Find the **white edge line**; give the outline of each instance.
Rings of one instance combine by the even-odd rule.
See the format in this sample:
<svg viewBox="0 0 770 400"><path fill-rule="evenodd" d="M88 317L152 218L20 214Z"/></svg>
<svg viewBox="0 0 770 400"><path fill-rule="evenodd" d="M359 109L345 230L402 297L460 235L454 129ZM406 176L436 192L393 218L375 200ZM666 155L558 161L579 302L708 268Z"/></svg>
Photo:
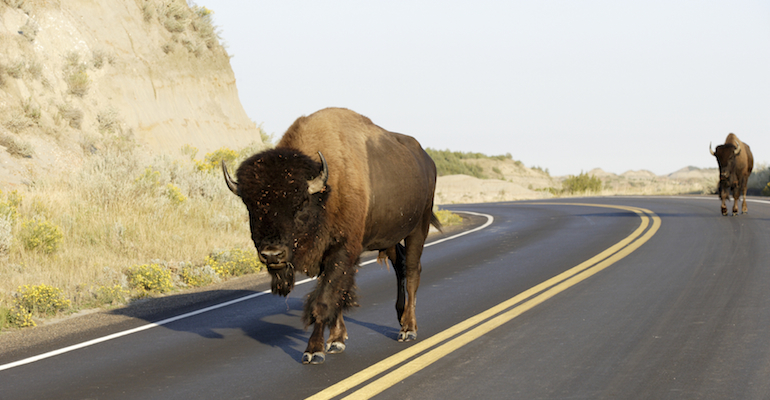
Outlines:
<svg viewBox="0 0 770 400"><path fill-rule="evenodd" d="M272 291L268 290L249 295L194 311L159 321L94 339L17 361L2 365L0 365L0 371L9 369L38 361L97 344L167 324L190 317L245 301L271 293ZM487 217L486 223L474 229L428 243L423 247L427 247L450 240L484 229L493 223L494 219L491 215L465 211L455 211L455 212ZM315 278L309 278L296 282L295 286L307 283L315 280ZM374 259L360 264L361 266L373 263L377 260Z"/></svg>

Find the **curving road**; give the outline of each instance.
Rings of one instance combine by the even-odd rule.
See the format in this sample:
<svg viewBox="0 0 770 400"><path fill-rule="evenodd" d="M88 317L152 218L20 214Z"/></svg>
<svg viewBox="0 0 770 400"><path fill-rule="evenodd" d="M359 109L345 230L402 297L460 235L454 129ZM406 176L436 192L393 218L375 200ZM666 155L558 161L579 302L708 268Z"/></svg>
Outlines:
<svg viewBox="0 0 770 400"><path fill-rule="evenodd" d="M270 283L263 283L231 296L232 303L187 315L193 308L141 319L24 349L0 349L0 399L129 399L252 398L264 399L341 398L425 399L458 398L541 399L588 398L765 399L770 391L770 253L770 203L754 199L749 204L750 215L722 217L715 197L642 197L590 198L452 206L450 210L475 212L467 215L480 230L425 248L418 306L419 337L415 343L397 343L398 328L394 310L395 276L388 268L371 263L362 266L357 280L361 305L346 317L350 338L345 354L330 355L322 366L302 366L300 358L309 334L300 323L302 301L312 283L300 284L287 299L264 294Z"/></svg>

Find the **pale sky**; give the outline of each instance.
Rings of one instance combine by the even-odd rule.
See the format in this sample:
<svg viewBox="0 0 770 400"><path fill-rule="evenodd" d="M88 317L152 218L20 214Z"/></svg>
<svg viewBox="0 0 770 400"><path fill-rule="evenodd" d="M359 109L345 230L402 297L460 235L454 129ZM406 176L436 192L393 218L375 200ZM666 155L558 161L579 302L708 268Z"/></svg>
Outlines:
<svg viewBox="0 0 770 400"><path fill-rule="evenodd" d="M616 173L646 169L662 176L687 166L716 167L716 161L708 152L709 141L720 145L730 131L751 146L757 164L770 162L770 3L766 1L485 1L290 1L195 0L196 4L214 10L214 19L231 59L240 99L249 117L278 139L296 118L329 106L346 107L365 115L385 129L414 136L424 147L476 152L494 155L509 153L527 166L547 168L553 176L574 175L597 168Z"/></svg>

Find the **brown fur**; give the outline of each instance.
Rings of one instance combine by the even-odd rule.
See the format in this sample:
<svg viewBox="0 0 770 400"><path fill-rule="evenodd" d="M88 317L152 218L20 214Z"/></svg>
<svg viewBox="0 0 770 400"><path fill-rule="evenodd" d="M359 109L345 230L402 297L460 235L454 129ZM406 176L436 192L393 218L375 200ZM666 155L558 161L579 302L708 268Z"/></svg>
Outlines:
<svg viewBox="0 0 770 400"><path fill-rule="evenodd" d="M330 352L342 352L347 334L341 312L356 304L355 277L359 257L363 250L380 250L380 259L387 257L394 266L398 280L397 312L402 328L398 340L414 340L416 336L415 298L421 269L420 258L430 224L441 227L432 211L436 177L435 165L413 137L385 131L366 117L346 109L328 108L295 120L274 149L256 154L245 161L237 171L238 183L232 182L224 172L229 187L242 198L250 214L253 241L273 277L273 293L287 295L293 287L294 270L318 277L316 288L309 294L303 315L304 323L315 326L302 362L323 363L324 328L329 327ZM319 151L328 164L328 178L323 185L316 185L324 175ZM317 192L311 188L322 188Z"/></svg>
<svg viewBox="0 0 770 400"><path fill-rule="evenodd" d="M747 214L746 195L748 184L748 179L752 171L754 162L752 153L748 145L740 141L735 134L729 133L724 144L717 146L716 151L710 151L717 159L720 171L720 178L718 190L721 201L721 211L723 215L727 215L727 209L726 202L732 192L734 200L733 210L733 215L738 215L738 203L741 196L743 196L742 212Z"/></svg>
<svg viewBox="0 0 770 400"><path fill-rule="evenodd" d="M369 204L369 170L367 159L361 155L366 155L366 141L368 137L374 137L383 134L383 130L375 125L366 117L345 109L330 108L297 119L283 136L276 147L281 147L295 149L309 156L320 163L319 151L325 156L331 173L327 184L333 190L326 204L327 225L333 238L344 239L349 253L359 255L362 250L358 247L362 241L365 228L364 224Z"/></svg>

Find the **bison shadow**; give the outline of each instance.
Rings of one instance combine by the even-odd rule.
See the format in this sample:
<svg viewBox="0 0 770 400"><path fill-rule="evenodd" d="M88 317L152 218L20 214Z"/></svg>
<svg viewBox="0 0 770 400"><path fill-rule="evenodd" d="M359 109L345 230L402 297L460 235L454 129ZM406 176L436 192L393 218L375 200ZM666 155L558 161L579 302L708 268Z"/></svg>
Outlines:
<svg viewBox="0 0 770 400"><path fill-rule="evenodd" d="M260 343L280 349L294 360L300 360L311 332L302 326L301 318L306 288L285 298L250 290L214 290L195 293L181 294L136 301L125 307L109 311L110 314L139 319L152 323L162 323L162 327L173 331L193 333L207 339L225 339L228 331L240 331L246 336ZM348 324L354 324L395 340L398 336L398 328L357 320L346 313L345 320ZM165 323L169 319L242 298L248 296L255 296L250 299L185 318ZM220 312L219 316L213 317L213 312Z"/></svg>
<svg viewBox="0 0 770 400"><path fill-rule="evenodd" d="M162 327L176 331L193 333L208 339L224 339L228 330L241 331L247 336L263 344L279 348L296 360L300 359L310 332L297 326L302 324L300 318L303 306L303 299L294 297L276 298L269 294L245 300L220 308L166 323L165 320L197 311L248 296L258 295L261 291L241 290L213 290L204 292L174 295L157 298L139 300L123 308L112 310L110 314L139 319L152 323L163 323ZM212 317L216 312L220 312L220 316Z"/></svg>

